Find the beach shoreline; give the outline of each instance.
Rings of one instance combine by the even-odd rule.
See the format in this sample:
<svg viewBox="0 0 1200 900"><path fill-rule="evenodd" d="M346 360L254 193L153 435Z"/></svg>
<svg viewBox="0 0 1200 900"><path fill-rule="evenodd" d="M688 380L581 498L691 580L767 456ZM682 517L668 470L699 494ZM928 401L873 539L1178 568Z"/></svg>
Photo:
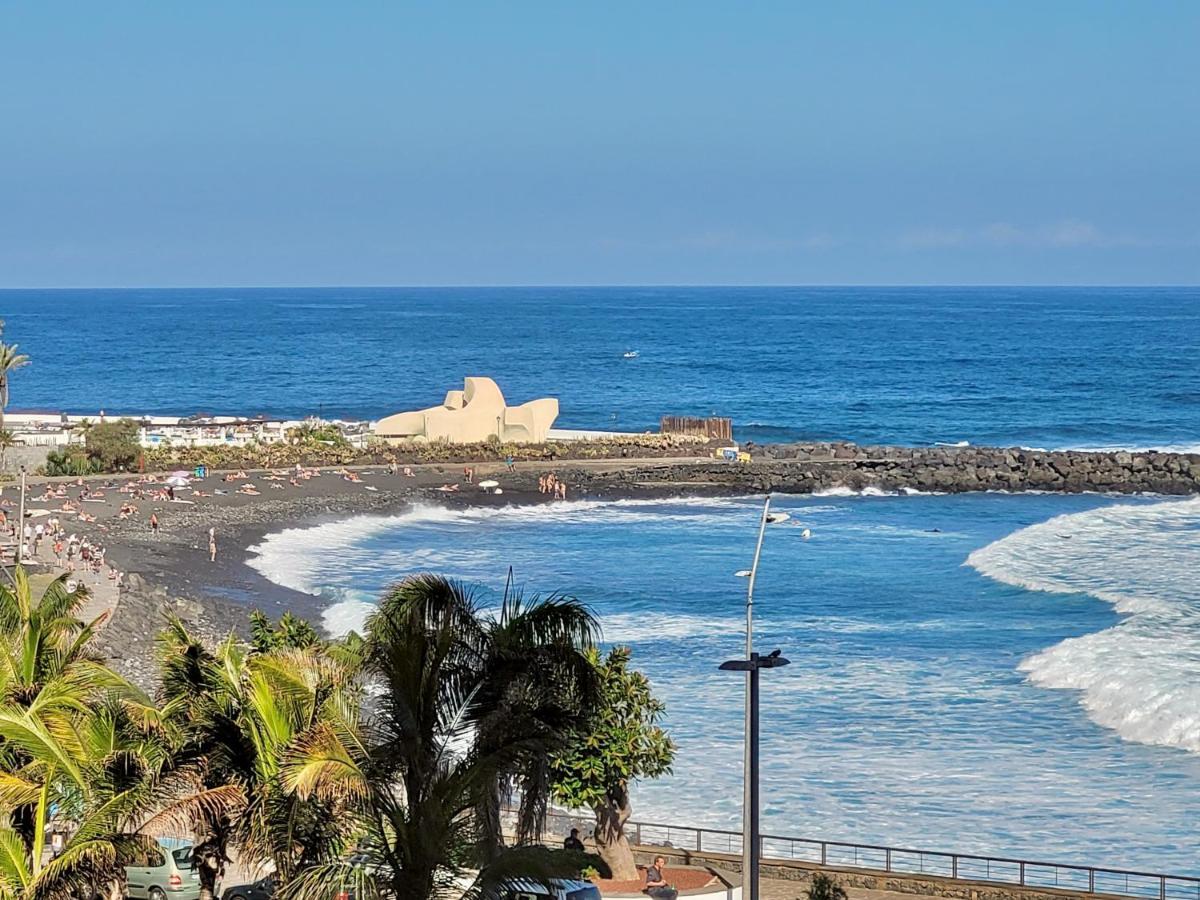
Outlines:
<svg viewBox="0 0 1200 900"><path fill-rule="evenodd" d="M391 516L401 514L418 502L455 506L496 506L555 502L553 496L538 491L538 477L548 469L528 464L509 473L502 462L472 465L474 485L466 482L462 468L440 465L410 466L411 476L377 467L322 471L293 487L286 481L266 481L269 471L247 472L246 481L224 482L227 473L214 473L193 483L208 496L189 502L190 489L179 490L177 501L134 499L120 488L160 489L160 479L142 485L135 476L94 476L83 481L93 496L86 506L91 522L66 519L66 530L105 547L105 561L123 573L118 602L97 638L97 650L119 670L144 687L153 688L156 637L172 615L206 639L220 639L232 632L245 637L250 612L257 609L274 618L289 611L320 626L324 600L269 580L250 565L255 547L270 533L293 528L307 528L362 515ZM591 487L577 494L568 486L568 500L680 495L680 490L625 485L610 489L604 486L606 472L638 462L609 461L580 463L554 470L570 484L588 478ZM54 502L37 499L46 486L67 488L71 498L80 493L79 479L29 479L27 509L55 512ZM501 495L478 488L477 482L491 478L504 480ZM216 529L217 561L209 561L208 529ZM256 495L238 493L234 488L249 482L263 489ZM123 519L119 516L122 503L136 504L137 512ZM157 534L147 524L151 513L159 520ZM283 484L277 493L266 485ZM458 490L438 490L457 483ZM11 500L11 487L3 499Z"/></svg>
<svg viewBox="0 0 1200 900"><path fill-rule="evenodd" d="M823 445L823 456L798 448L767 448L749 465L699 457L540 461L516 463L511 471L504 462L309 469L298 479L294 470L212 473L180 489L174 502L162 496L162 476L94 476L86 481L88 522L64 514L66 529L106 547L105 560L124 574L118 604L98 639L98 650L138 683L152 686L156 636L171 615L208 638L246 633L250 610L259 609L273 618L290 611L319 625L326 601L267 579L251 565L255 548L268 534L286 529L312 527L361 515L397 516L419 503L455 506L506 506L555 502L555 496L539 491L539 478L552 472L567 485L567 500L617 501L627 499L749 495L771 493L814 494L823 491L959 492L1010 485L1017 490L1047 489L1074 492L1094 486L1075 477L1063 460L1126 480L1141 472L1141 481L1118 480L1113 488L1124 493L1163 484L1166 493L1196 492L1200 485L1200 457L1168 454L1054 454L981 448L910 450L898 460L892 450ZM60 490L72 499L84 491L78 479L30 479L28 507L42 515L55 514L62 500L47 500L45 490ZM982 483L978 461L995 457L1022 468L1015 477L997 469L995 484ZM208 529L216 530L217 561L209 560ZM477 486L488 479L500 483L501 494ZM158 518L159 531L154 534L148 524L151 513ZM11 486L2 497L11 512ZM122 504L137 507L121 518Z"/></svg>

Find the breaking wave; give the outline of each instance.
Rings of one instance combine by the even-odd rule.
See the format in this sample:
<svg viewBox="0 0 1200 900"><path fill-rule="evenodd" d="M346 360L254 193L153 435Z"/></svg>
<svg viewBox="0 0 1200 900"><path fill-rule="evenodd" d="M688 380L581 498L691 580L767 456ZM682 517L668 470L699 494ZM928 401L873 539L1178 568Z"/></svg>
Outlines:
<svg viewBox="0 0 1200 900"><path fill-rule="evenodd" d="M1080 702L1094 721L1114 730L1127 740L1200 752L1200 498L1149 503L1116 505L1057 517L1023 529L970 554L966 563L994 580L1036 591L1088 594L1110 603L1124 616L1117 625L1094 634L1069 639L1024 660L1020 668L1035 685L1080 691Z"/></svg>
<svg viewBox="0 0 1200 900"><path fill-rule="evenodd" d="M324 524L286 529L266 535L259 544L250 547L248 564L270 581L301 592L319 595L323 592L314 579L319 568L314 561L337 556L349 562L366 562L373 552L361 546L371 538L398 528L443 527L447 525L469 525L487 522L499 525L538 522L561 524L607 523L656 523L665 527L682 523L697 525L720 523L734 506L759 503L755 498L673 498L669 500L635 499L612 501L561 501L552 503L490 507L450 507L437 504L417 504L402 514L386 516L358 516ZM450 548L409 553L406 560L410 568L454 568L479 561L479 551ZM819 511L822 507L800 507L805 512Z"/></svg>

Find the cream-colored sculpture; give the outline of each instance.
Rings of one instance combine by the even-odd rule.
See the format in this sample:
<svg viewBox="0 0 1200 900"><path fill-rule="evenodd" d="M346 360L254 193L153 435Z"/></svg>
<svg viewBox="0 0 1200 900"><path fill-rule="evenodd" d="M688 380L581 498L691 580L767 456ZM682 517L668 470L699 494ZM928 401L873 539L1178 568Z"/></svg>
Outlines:
<svg viewBox="0 0 1200 900"><path fill-rule="evenodd" d="M502 442L543 443L559 411L557 398L544 398L509 408L499 388L490 377L466 377L463 390L449 390L442 406L417 411L400 413L382 419L375 425L375 435L390 442L419 440L455 443L479 443L497 435Z"/></svg>

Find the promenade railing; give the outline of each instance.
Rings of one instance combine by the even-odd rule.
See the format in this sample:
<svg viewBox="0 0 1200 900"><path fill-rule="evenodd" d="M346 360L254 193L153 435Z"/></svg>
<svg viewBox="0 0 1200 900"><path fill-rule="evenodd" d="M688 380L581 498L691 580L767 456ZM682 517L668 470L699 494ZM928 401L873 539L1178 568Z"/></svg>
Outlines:
<svg viewBox="0 0 1200 900"><path fill-rule="evenodd" d="M918 876L922 875L1037 888L1055 888L1083 893L1116 895L1164 900L1200 900L1200 878L1095 866L1057 863L966 853L959 853L774 835L762 835L759 855L765 865L774 862L801 862L841 869L859 869ZM715 829L631 821L626 824L626 835L633 844L739 856L742 851L741 833ZM579 817L555 813L548 817L551 830L564 832L572 826L586 831L591 823Z"/></svg>

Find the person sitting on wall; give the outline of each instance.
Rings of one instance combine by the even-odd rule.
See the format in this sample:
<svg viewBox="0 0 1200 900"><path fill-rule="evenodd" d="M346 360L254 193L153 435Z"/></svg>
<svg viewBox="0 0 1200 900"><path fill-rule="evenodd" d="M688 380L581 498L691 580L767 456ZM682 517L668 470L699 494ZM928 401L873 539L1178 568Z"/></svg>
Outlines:
<svg viewBox="0 0 1200 900"><path fill-rule="evenodd" d="M579 828L572 828L568 837L564 838L563 845L565 850L580 851L584 851L585 847L583 841L579 838Z"/></svg>
<svg viewBox="0 0 1200 900"><path fill-rule="evenodd" d="M676 900L679 892L665 880L664 873L666 866L665 856L656 856L651 866L647 869L644 893L657 900Z"/></svg>

